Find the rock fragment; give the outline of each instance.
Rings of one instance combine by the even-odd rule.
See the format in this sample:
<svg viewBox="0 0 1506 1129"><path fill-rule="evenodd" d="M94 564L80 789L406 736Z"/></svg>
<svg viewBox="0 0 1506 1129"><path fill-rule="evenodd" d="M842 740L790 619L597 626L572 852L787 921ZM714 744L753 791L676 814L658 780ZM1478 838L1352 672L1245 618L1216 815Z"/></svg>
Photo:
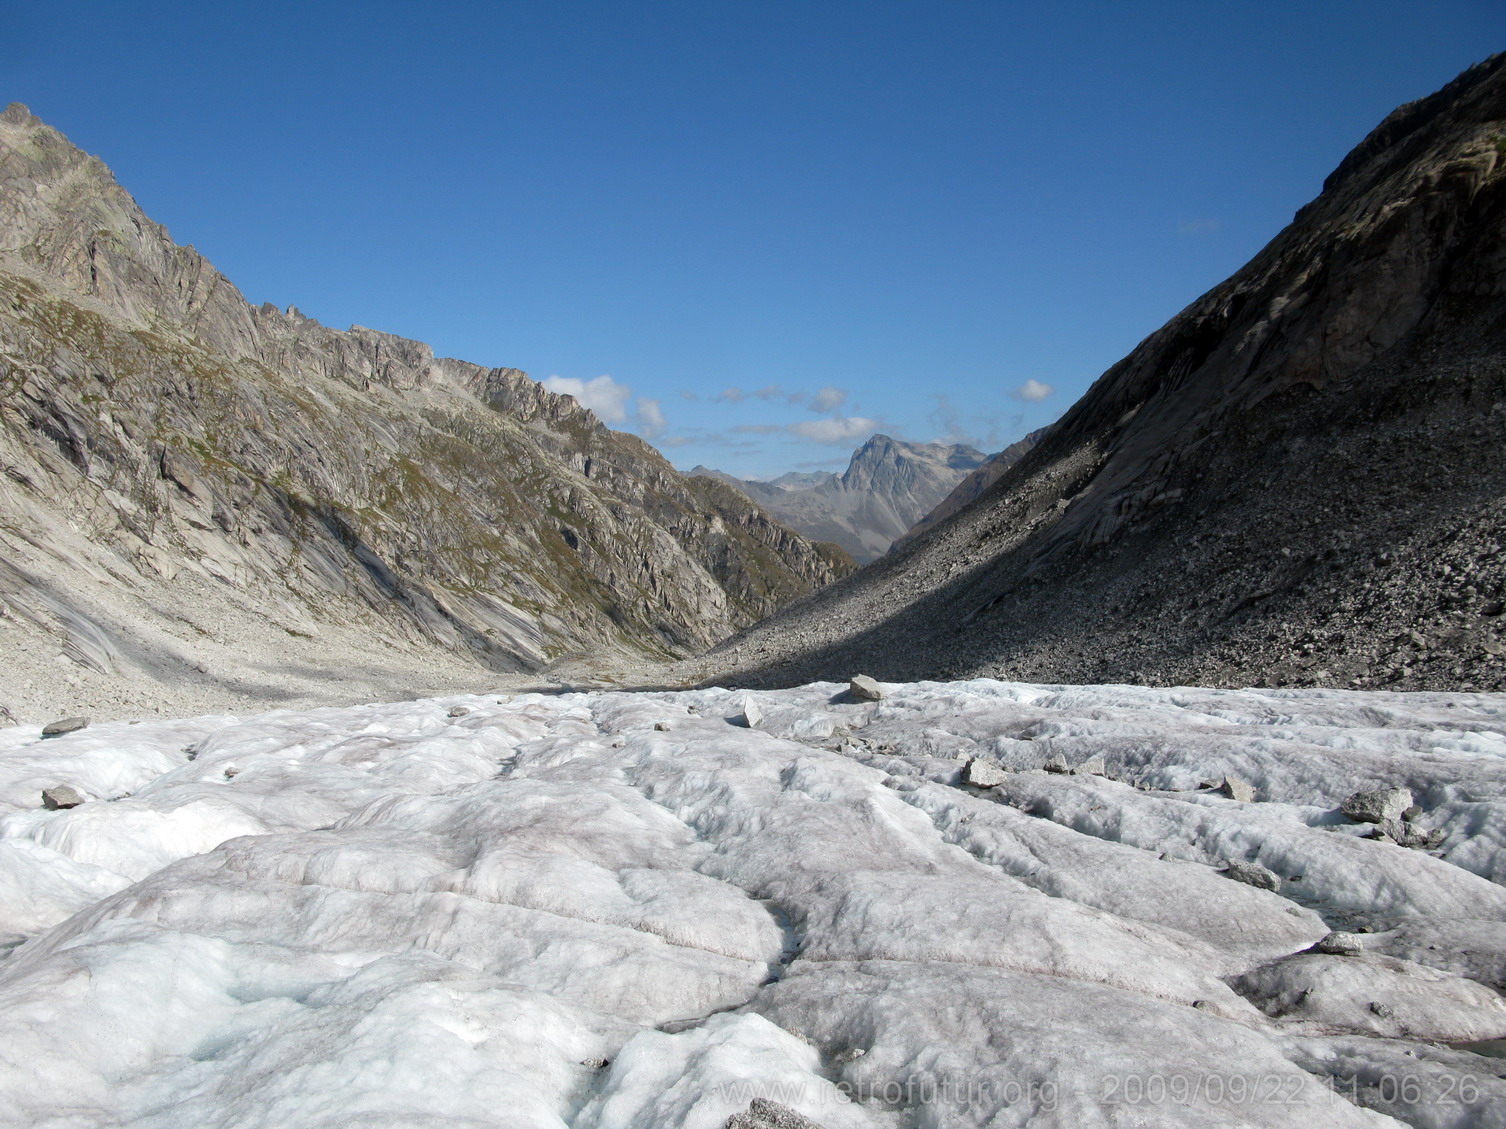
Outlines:
<svg viewBox="0 0 1506 1129"><path fill-rule="evenodd" d="M886 697L886 691L870 676L860 674L850 679L848 692L853 699L861 701L877 701Z"/></svg>
<svg viewBox="0 0 1506 1129"><path fill-rule="evenodd" d="M1328 934L1318 941L1314 947L1320 952L1333 955L1356 956L1363 952L1363 942L1359 935L1352 933L1335 931Z"/></svg>
<svg viewBox="0 0 1506 1129"><path fill-rule="evenodd" d="M1400 846L1414 849L1431 850L1439 848L1447 837L1447 832L1441 829L1429 830L1412 823L1393 819L1386 819L1377 823L1372 833L1373 838L1388 840Z"/></svg>
<svg viewBox="0 0 1506 1129"><path fill-rule="evenodd" d="M1223 793L1237 802L1246 803L1254 803L1256 799L1256 791L1254 786L1238 777L1226 775L1220 787Z"/></svg>
<svg viewBox="0 0 1506 1129"><path fill-rule="evenodd" d="M727 1120L725 1129L825 1129L819 1124L790 1107L762 1098L755 1098L746 1111L734 1115Z"/></svg>
<svg viewBox="0 0 1506 1129"><path fill-rule="evenodd" d="M963 773L963 782L977 787L986 788L996 787L1006 782L1007 772L999 764L973 757L966 766Z"/></svg>
<svg viewBox="0 0 1506 1129"><path fill-rule="evenodd" d="M1278 892L1281 887L1281 880L1275 873L1259 863L1230 862L1224 872L1225 876L1237 881L1262 889Z"/></svg>
<svg viewBox="0 0 1506 1129"><path fill-rule="evenodd" d="M1043 766L1044 771L1055 774L1068 774L1071 770L1063 754L1057 753L1047 758Z"/></svg>
<svg viewBox="0 0 1506 1129"><path fill-rule="evenodd" d="M84 803L84 798L79 792L69 785L57 785L43 791L41 795L44 807L48 810L58 810L76 807Z"/></svg>
<svg viewBox="0 0 1506 1129"><path fill-rule="evenodd" d="M1357 792L1348 797L1341 806L1341 813L1348 818L1357 822L1378 823L1388 820L1400 820L1404 812L1415 803L1410 789L1398 787L1387 789Z"/></svg>
<svg viewBox="0 0 1506 1129"><path fill-rule="evenodd" d="M1102 754L1095 754L1072 770L1074 774L1082 775L1107 776L1106 761Z"/></svg>
<svg viewBox="0 0 1506 1129"><path fill-rule="evenodd" d="M45 738L57 736L81 730L90 724L90 718L83 716L60 719L51 722L44 726L40 735Z"/></svg>
<svg viewBox="0 0 1506 1129"><path fill-rule="evenodd" d="M655 731L665 732L669 731L670 727L669 723L665 721L656 721L653 727Z"/></svg>
<svg viewBox="0 0 1506 1129"><path fill-rule="evenodd" d="M748 699L744 701L741 717L742 723L748 729L758 728L764 717L763 712L753 700Z"/></svg>
<svg viewBox="0 0 1506 1129"><path fill-rule="evenodd" d="M447 715L452 718L456 718L463 717L472 711L467 707L458 705L450 708Z"/></svg>

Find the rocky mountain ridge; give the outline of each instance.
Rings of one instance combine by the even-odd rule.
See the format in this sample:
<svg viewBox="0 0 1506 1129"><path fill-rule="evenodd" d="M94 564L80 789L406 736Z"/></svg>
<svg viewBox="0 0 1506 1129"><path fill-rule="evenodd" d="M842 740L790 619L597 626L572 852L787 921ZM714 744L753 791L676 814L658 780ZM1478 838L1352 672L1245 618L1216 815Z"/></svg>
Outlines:
<svg viewBox="0 0 1506 1129"><path fill-rule="evenodd" d="M1396 110L1343 160L1317 197L1247 266L1184 310L1114 367L981 497L903 549L719 648L700 669L723 680L786 686L861 669L892 680L990 674L1048 682L1343 686L1412 689L1506 688L1506 555L1506 209L1506 57L1496 55L1430 96Z"/></svg>
<svg viewBox="0 0 1506 1129"><path fill-rule="evenodd" d="M129 683L122 705L160 701L165 689L217 683L227 694L313 692L338 669L366 666L395 675L437 664L453 671L530 670L567 655L667 657L700 649L852 567L838 550L811 544L720 483L682 476L638 437L610 431L571 398L550 393L520 372L436 357L426 344L359 327L337 332L292 310L253 306L194 249L177 246L95 160L17 105L0 116L0 458L0 626L15 653L38 655L42 666L8 673L10 701L69 696L46 671L57 654L79 700L97 707ZM282 684L293 667L307 673L296 692ZM402 688L382 681L354 694Z"/></svg>
<svg viewBox="0 0 1506 1129"><path fill-rule="evenodd" d="M689 473L717 478L742 491L777 518L811 538L840 545L860 564L871 562L886 552L891 544L947 496L948 492L986 459L982 453L965 444L913 443L877 433L856 450L844 472L790 473L769 481L747 480L699 466Z"/></svg>

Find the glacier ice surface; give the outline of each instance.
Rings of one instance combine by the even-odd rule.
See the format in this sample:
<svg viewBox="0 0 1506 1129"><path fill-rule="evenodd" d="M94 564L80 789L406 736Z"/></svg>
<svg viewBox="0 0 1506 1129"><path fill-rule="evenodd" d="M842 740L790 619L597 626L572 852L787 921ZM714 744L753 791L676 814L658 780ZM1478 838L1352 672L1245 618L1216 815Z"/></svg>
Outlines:
<svg viewBox="0 0 1506 1129"><path fill-rule="evenodd" d="M35 728L0 730L0 1125L66 1127L570 1126L574 1129L716 1129L761 1096L827 1126L1506 1126L1506 1063L1469 1049L1506 1035L1506 696L1031 685L978 681L886 685L883 699L861 702L834 683L783 690L475 696L268 715L102 724L43 742ZM1430 853L1379 840L1338 810L1355 791L1407 787L1443 843ZM1274 892L1229 879L1231 863L1259 863L1280 879ZM1358 955L1321 954L1314 944L1334 929L1362 937ZM63 783L87 797L77 809L45 810L40 792ZM963 781L971 760L998 766L1003 782L984 790ZM1217 787L1228 775L1252 784L1257 801L1236 800Z"/></svg>

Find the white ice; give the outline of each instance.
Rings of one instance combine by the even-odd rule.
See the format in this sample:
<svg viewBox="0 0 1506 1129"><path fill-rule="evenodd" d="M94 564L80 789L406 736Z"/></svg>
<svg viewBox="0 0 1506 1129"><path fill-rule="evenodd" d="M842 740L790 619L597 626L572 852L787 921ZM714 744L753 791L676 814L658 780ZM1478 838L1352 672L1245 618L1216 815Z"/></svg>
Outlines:
<svg viewBox="0 0 1506 1129"><path fill-rule="evenodd" d="M308 712L102 725L47 740L28 727L0 731L0 1125L66 1127L570 1126L576 1129L717 1129L760 1096L833 1129L868 1127L1506 1125L1506 1062L1468 1048L1506 1035L1506 696L1032 686L982 681L893 685L880 703L851 702L831 683L790 690L480 696ZM1446 834L1434 853L1379 842L1336 810L1353 790L1409 786L1423 826ZM1220 871L1231 861L1260 862L1279 877L1275 892L1233 881ZM961 783L971 756L1005 765L1005 784L985 791ZM1365 950L1355 957L1311 951L1330 930L1357 931ZM1257 802L1244 804L1200 785L1229 774L1255 786ZM73 810L45 810L41 791L69 783L88 801ZM1043 772L1057 756L1076 766L1100 757L1104 775ZM764 715L756 730L740 724L749 699Z"/></svg>

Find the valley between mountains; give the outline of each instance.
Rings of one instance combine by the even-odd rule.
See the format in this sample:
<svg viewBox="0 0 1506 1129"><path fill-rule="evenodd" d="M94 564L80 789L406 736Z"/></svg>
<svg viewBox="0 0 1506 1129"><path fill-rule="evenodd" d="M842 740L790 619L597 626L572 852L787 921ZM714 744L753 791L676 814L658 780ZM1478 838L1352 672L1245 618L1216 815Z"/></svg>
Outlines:
<svg viewBox="0 0 1506 1129"><path fill-rule="evenodd" d="M1506 1129L1506 55L1386 117L1255 260L1148 337L1057 422L996 455L875 436L841 476L758 484L678 472L652 448L517 372L437 357L422 343L247 303L228 280L146 217L105 168L19 105L0 115L0 388L0 788L0 1129L1251 1129Z"/></svg>
<svg viewBox="0 0 1506 1129"><path fill-rule="evenodd" d="M680 474L638 437L609 430L571 397L552 394L521 372L435 357L427 345L362 327L333 331L291 309L252 306L206 261L145 216L105 167L17 105L0 115L0 498L0 627L16 660L0 677L0 702L11 708L60 708L128 715L173 704L178 712L242 704L371 700L529 672L572 655L615 666L689 655L854 567L844 551L802 538L720 481Z"/></svg>

